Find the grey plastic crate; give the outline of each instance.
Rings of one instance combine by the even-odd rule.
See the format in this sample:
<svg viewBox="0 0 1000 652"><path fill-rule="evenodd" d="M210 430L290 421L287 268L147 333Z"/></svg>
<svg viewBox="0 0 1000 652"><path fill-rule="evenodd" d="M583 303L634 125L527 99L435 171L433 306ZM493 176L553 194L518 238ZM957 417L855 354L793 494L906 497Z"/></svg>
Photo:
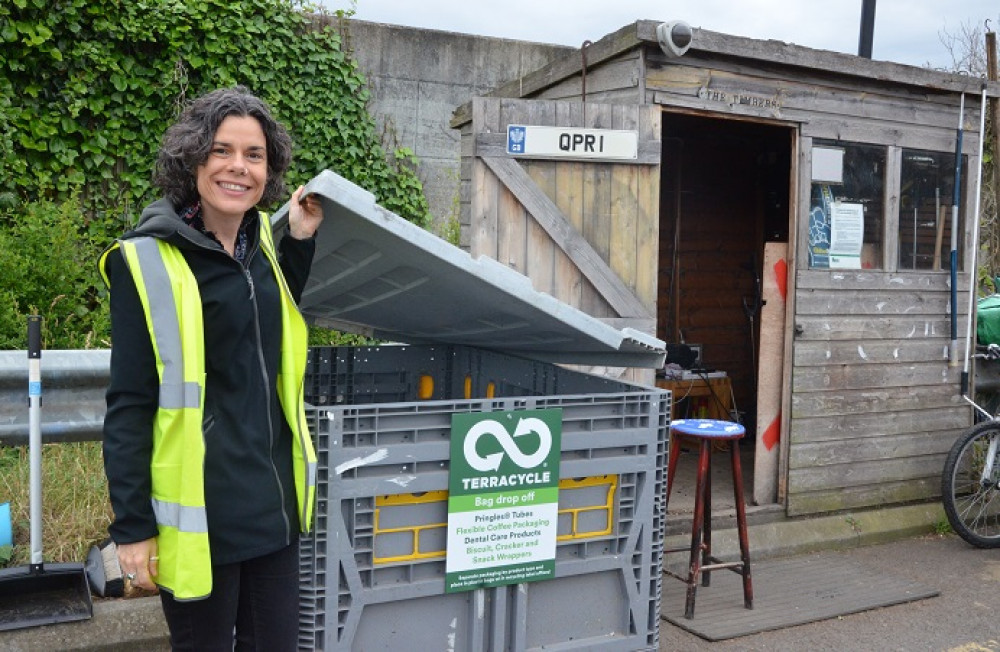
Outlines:
<svg viewBox="0 0 1000 652"><path fill-rule="evenodd" d="M407 649L532 650L555 646L561 649L636 650L657 648L659 614L669 393L596 378L552 366L462 347L408 347L404 384L430 367L429 352L447 362L434 373L451 375L439 386L462 397L470 381L475 394L485 391L486 385L539 395L365 404L342 402L309 409L320 462L316 530L302 541L300 649L351 650ZM563 410L559 522L555 579L449 594L444 591L450 427L453 413L556 408ZM380 351L349 351L355 364L363 358L370 369L387 366L398 347L372 347ZM543 395L557 388L601 388L603 392Z"/></svg>

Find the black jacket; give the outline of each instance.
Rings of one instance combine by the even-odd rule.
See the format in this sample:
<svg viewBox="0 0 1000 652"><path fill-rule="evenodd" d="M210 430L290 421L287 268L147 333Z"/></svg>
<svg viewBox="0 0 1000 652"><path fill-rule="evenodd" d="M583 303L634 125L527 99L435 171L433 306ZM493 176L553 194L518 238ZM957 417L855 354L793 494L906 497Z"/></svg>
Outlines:
<svg viewBox="0 0 1000 652"><path fill-rule="evenodd" d="M243 265L230 256L218 242L184 223L165 198L145 208L137 228L122 238L150 235L179 247L199 283L203 309L206 382L203 433L206 448L204 473L207 519L213 565L238 562L278 550L294 541L299 530L291 457L291 433L278 402L276 383L280 362L281 327L280 294L270 263L259 245L259 214L254 209L249 216L247 255ZM138 293L119 249L109 253L106 269L111 289L111 374L104 427L104 459L115 518L108 530L116 543L130 543L156 536L157 528L150 500L150 468L153 422L157 411L158 381L154 354ZM313 239L301 241L285 236L278 245L280 266L295 300L300 299L316 247Z"/></svg>

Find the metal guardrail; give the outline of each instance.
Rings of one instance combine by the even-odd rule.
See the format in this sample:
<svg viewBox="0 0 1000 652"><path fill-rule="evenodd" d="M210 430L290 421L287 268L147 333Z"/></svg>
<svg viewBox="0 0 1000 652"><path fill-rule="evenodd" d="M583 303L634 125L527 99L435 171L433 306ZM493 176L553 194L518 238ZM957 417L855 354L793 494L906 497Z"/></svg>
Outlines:
<svg viewBox="0 0 1000 652"><path fill-rule="evenodd" d="M44 443L99 441L102 436L103 421L106 409L105 396L110 374L110 349L93 350L50 350L41 352L42 407L42 439ZM28 445L28 359L26 350L14 351L0 351L0 446Z"/></svg>

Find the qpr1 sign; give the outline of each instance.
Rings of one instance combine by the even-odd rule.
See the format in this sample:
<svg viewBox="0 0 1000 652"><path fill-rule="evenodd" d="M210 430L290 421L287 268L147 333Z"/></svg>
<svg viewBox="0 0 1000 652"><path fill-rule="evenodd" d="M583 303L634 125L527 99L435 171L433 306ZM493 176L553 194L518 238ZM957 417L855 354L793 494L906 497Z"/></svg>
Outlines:
<svg viewBox="0 0 1000 652"><path fill-rule="evenodd" d="M638 135L637 131L601 129L515 125L508 125L507 151L509 155L549 158L635 160L638 156Z"/></svg>

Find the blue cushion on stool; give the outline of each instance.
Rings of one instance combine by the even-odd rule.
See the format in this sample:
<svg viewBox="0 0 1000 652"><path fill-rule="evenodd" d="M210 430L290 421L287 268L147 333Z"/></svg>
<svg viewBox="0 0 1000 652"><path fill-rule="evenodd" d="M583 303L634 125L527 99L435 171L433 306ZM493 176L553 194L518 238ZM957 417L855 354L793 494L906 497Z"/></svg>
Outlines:
<svg viewBox="0 0 1000 652"><path fill-rule="evenodd" d="M740 424L734 422L711 419L681 419L670 422L670 429L686 435L709 438L725 438L732 439L742 437L745 433L745 428Z"/></svg>

